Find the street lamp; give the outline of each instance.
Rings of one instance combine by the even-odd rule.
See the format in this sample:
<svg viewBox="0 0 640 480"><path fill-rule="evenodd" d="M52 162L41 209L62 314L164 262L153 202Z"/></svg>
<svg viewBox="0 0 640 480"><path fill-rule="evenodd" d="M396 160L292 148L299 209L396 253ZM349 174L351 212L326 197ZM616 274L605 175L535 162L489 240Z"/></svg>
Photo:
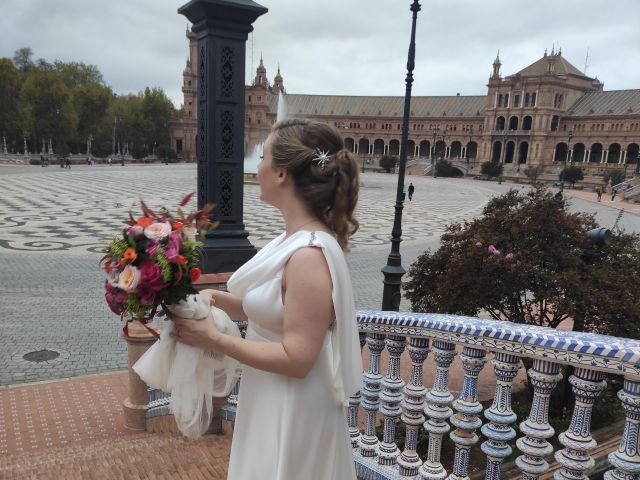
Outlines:
<svg viewBox="0 0 640 480"><path fill-rule="evenodd" d="M431 156L432 174L432 178L436 178L435 157L435 146L437 135L440 129L436 126L435 125L432 129L433 137L433 141L431 150L432 152Z"/></svg>
<svg viewBox="0 0 640 480"><path fill-rule="evenodd" d="M401 227L404 193L404 179L407 156L408 129L413 78L413 72L415 64L415 40L417 15L421 8L418 0L414 0L409 9L413 12L410 44L408 53L406 85L400 152L400 157L394 219L391 242L391 249L386 266L381 269L384 276L383 289L382 310L390 311L392 310L399 311L401 296L401 279L405 272L401 264L401 257L399 249L402 234Z"/></svg>

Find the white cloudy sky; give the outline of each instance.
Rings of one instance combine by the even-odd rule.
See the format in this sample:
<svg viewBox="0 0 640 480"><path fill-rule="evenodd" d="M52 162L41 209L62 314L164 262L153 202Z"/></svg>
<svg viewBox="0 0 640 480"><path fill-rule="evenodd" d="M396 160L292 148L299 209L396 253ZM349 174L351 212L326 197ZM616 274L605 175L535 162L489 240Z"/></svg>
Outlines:
<svg viewBox="0 0 640 480"><path fill-rule="evenodd" d="M483 95L496 52L499 48L503 75L512 74L538 59L546 49L559 44L565 57L583 71L588 47L589 53L587 74L604 80L606 90L640 88L640 0L421 0L422 9L418 17L415 79L413 91L414 95ZM293 93L364 95L403 95L411 17L409 0L261 0L270 12L257 20L253 36L253 72L262 53L271 80L279 60L287 91ZM184 34L188 21L176 12L183 3L164 0L0 0L0 57L12 57L15 49L30 46L36 58L72 60L98 65L106 81L118 93L138 92L148 86L158 86L164 89L177 106L181 103L181 74L187 54L187 44ZM247 70L251 69L251 38L247 45Z"/></svg>

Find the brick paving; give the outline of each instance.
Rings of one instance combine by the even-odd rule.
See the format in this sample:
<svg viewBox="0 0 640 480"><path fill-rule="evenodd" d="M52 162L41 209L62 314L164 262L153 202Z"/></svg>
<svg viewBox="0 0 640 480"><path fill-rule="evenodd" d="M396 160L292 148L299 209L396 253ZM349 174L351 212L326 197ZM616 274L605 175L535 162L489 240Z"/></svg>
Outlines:
<svg viewBox="0 0 640 480"><path fill-rule="evenodd" d="M207 435L197 440L189 440L175 433L159 433L135 432L124 427L122 413L122 400L126 398L128 381L126 372L92 375L63 380L0 388L0 480L48 479L90 479L225 479L231 439L228 435Z"/></svg>

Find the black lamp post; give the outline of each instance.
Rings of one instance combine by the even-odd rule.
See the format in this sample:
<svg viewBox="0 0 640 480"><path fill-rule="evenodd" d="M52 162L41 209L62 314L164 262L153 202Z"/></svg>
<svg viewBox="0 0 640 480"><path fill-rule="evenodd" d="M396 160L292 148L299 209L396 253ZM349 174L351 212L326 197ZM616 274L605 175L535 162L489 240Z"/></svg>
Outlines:
<svg viewBox="0 0 640 480"><path fill-rule="evenodd" d="M432 129L433 137L433 141L431 151L431 152L432 178L436 178L435 154L436 152L435 148L436 140L439 129L436 125Z"/></svg>
<svg viewBox="0 0 640 480"><path fill-rule="evenodd" d="M401 140L397 190L396 194L395 213L391 242L391 251L388 257L387 265L381 269L384 276L383 282L384 286L383 291L382 310L399 310L401 295L400 289L402 276L406 273L401 264L401 258L399 247L402 237L401 225L404 195L404 179L407 156L408 131L413 73L415 62L415 38L417 15L421 8L418 0L414 0L409 9L413 12L410 46L408 54L405 98Z"/></svg>

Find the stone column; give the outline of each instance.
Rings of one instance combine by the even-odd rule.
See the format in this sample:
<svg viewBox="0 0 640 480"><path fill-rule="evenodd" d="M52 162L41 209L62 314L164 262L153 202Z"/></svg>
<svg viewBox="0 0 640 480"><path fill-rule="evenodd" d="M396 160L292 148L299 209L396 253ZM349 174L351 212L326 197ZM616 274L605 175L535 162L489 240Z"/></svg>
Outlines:
<svg viewBox="0 0 640 480"><path fill-rule="evenodd" d="M368 371L363 375L363 384L361 406L366 412L365 417L364 432L360 439L360 452L363 457L371 457L375 456L377 452L378 440L375 429L376 425L376 416L379 406L379 400L382 376L380 372L380 356L385 344L384 341L384 335L371 333L367 335L366 343L369 349L370 354Z"/></svg>
<svg viewBox="0 0 640 480"><path fill-rule="evenodd" d="M493 362L495 374L497 379L495 395L491 407L483 413L490 423L483 426L481 431L489 439L481 444L481 449L487 456L486 480L499 480L501 476L501 465L504 459L512 454L512 449L507 442L513 440L516 436L515 430L509 425L517 420L517 415L511 410L511 403L512 383L520 367L520 359L516 356L500 352L495 355Z"/></svg>
<svg viewBox="0 0 640 480"><path fill-rule="evenodd" d="M267 12L266 8L250 0L192 0L177 11L193 23L192 30L197 36L197 95L198 109L197 130L197 160L198 164L197 187L198 208L210 202L217 206L211 216L221 224L203 237L203 272L208 273L232 272L236 270L256 253L256 249L247 239L248 235L243 222L244 119L245 115L245 59L246 41L256 19Z"/></svg>
<svg viewBox="0 0 640 480"><path fill-rule="evenodd" d="M565 448L554 453L556 460L562 467L554 473L554 480L588 480L585 472L595 466L595 462L588 452L594 449L597 445L590 432L591 416L593 405L606 386L603 372L579 368L569 378L575 398L575 404L571 422L568 430L559 435L559 441Z"/></svg>
<svg viewBox="0 0 640 480"><path fill-rule="evenodd" d="M454 344L437 340L433 342L432 351L436 365L436 372L433 386L426 394L426 404L424 412L429 418L423 425L429 436L428 456L420 468L419 473L424 480L444 480L447 474L440 460L443 435L450 431L450 427L447 421L451 416L453 412L450 405L453 400L453 396L448 388L449 368L456 354Z"/></svg>
<svg viewBox="0 0 640 480"><path fill-rule="evenodd" d="M548 419L550 396L553 390L562 379L562 375L559 371L559 364L547 362L542 360L536 359L528 374L534 390L534 395L528 419L520 424L520 429L526 436L518 439L516 445L524 453L516 459L516 464L523 473L522 480L536 480L549 469L549 465L542 457L553 453L553 446L546 440L554 436L554 430L550 425Z"/></svg>
<svg viewBox="0 0 640 480"><path fill-rule="evenodd" d="M429 349L429 339L412 337L409 344L408 348L412 363L408 384L404 388L404 399L402 403L403 410L402 419L406 427L405 442L405 449L397 460L400 476L413 476L417 474L422 462L416 453L418 430L425 420L423 412L426 389L423 384L423 365L428 355Z"/></svg>
<svg viewBox="0 0 640 480"><path fill-rule="evenodd" d="M609 462L616 468L609 471L604 474L604 480L637 480L640 476L640 447L638 439L640 438L640 381L637 380L625 379L623 390L618 392L618 397L621 401L626 415L626 419L621 441L619 448L608 455Z"/></svg>
<svg viewBox="0 0 640 480"><path fill-rule="evenodd" d="M133 369L132 367L142 355L158 338L151 332L138 320L134 320L128 324L127 335L123 335L128 344L128 362L129 396L123 401L124 419L124 423L127 428L138 430L145 430L146 426L146 412L148 407L149 399L147 386ZM157 332L153 324L147 324L147 327Z"/></svg>
<svg viewBox="0 0 640 480"><path fill-rule="evenodd" d="M451 440L455 443L455 453L453 470L447 480L469 480L468 470L471 447L477 443L479 438L475 431L483 425L478 415L484 409L477 399L477 380L480 372L486 362L486 351L465 346L460 357L463 363L464 375L463 386L458 399L454 401L453 406L457 412L450 419L451 424L457 429L450 433Z"/></svg>
<svg viewBox="0 0 640 480"><path fill-rule="evenodd" d="M384 426L383 441L378 444L378 463L382 465L392 465L396 463L396 459L400 453L395 440L395 425L402 412L400 405L402 398L401 388L405 385L400 375L400 357L405 348L406 342L405 338L400 336L388 335L385 341L389 355L389 361L386 375L382 382L383 390L380 396L382 405L380 411L384 417Z"/></svg>

